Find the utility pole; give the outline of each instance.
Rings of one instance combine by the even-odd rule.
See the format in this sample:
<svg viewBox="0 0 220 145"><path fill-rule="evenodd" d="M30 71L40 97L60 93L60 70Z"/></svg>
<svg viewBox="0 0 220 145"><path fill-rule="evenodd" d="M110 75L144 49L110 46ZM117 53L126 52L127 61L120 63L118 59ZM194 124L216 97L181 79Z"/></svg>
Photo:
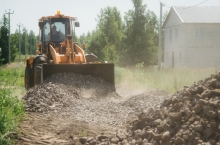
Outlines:
<svg viewBox="0 0 220 145"><path fill-rule="evenodd" d="M11 13L10 10L9 8L9 12L5 14L8 14L9 22L9 40L8 44L9 48L9 64L11 61L11 55L10 42L10 14L14 14L15 13ZM14 12L14 11L13 10L13 12Z"/></svg>
<svg viewBox="0 0 220 145"><path fill-rule="evenodd" d="M27 58L26 53L26 28L24 28L24 36L25 34L24 46L25 58L25 63Z"/></svg>
<svg viewBox="0 0 220 145"><path fill-rule="evenodd" d="M31 48L30 53L31 56L32 54L32 35L30 38L30 43L31 47L29 48Z"/></svg>
<svg viewBox="0 0 220 145"><path fill-rule="evenodd" d="M21 52L20 39L20 26L23 26L20 24L18 24L19 28L19 62L21 62L21 57L20 56Z"/></svg>
<svg viewBox="0 0 220 145"><path fill-rule="evenodd" d="M159 34L159 40L158 55L158 69L161 70L161 57L162 43L162 9L163 5L160 1L160 19Z"/></svg>

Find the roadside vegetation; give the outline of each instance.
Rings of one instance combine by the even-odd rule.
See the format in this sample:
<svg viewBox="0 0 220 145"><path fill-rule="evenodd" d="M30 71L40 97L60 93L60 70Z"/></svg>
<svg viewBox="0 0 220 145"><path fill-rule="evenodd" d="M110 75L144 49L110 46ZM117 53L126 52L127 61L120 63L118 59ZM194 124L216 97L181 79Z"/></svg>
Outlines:
<svg viewBox="0 0 220 145"><path fill-rule="evenodd" d="M13 64L9 65L5 65L0 67L0 143L1 145L5 145L14 144L14 140L13 140L16 136L18 132L18 127L21 120L24 115L24 104L18 97L19 94L25 90L21 89L22 85L23 87L24 70L22 66L18 64Z"/></svg>
<svg viewBox="0 0 220 145"><path fill-rule="evenodd" d="M115 70L115 78L116 84L120 84L120 86L122 86L132 90L136 89L137 90L141 90L145 91L155 89L160 89L168 92L169 93L173 93L178 90L182 89L185 86L190 86L195 82L205 79L205 78L210 76L215 73L216 69L212 68L208 69L196 69L182 68L166 69L158 70L157 67L150 67L146 68L140 65L135 66L137 67L129 68L124 68L116 67Z"/></svg>

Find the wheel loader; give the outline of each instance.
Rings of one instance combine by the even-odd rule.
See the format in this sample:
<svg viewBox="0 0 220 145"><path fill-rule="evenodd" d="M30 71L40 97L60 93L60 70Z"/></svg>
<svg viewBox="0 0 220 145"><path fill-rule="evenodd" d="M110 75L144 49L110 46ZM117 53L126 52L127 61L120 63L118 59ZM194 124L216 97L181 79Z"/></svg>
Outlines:
<svg viewBox="0 0 220 145"><path fill-rule="evenodd" d="M74 40L75 31L75 27L79 27L79 23L76 17L65 16L58 11L54 16L45 16L40 18L38 23L39 29L39 41L37 45L38 49L35 57L31 57L26 60L25 77L25 88L28 89L37 85L41 85L45 79L52 75L57 73L70 72L77 74L90 75L94 77L98 77L115 86L114 81L114 63L106 63L98 62L97 56L91 53L88 54L84 52L85 46L81 47Z"/></svg>

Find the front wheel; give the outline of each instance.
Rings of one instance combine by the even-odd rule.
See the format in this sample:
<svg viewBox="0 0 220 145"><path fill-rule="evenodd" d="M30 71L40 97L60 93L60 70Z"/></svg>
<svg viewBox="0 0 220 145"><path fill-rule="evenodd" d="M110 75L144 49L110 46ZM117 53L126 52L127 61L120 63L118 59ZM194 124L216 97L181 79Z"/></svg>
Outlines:
<svg viewBox="0 0 220 145"><path fill-rule="evenodd" d="M26 66L25 71L25 87L27 90L32 87L34 86L33 70L30 66Z"/></svg>
<svg viewBox="0 0 220 145"><path fill-rule="evenodd" d="M37 65L34 67L35 77L35 84L37 85L41 85L42 83L42 77L41 79L42 75L41 69L42 71L42 66L41 65Z"/></svg>

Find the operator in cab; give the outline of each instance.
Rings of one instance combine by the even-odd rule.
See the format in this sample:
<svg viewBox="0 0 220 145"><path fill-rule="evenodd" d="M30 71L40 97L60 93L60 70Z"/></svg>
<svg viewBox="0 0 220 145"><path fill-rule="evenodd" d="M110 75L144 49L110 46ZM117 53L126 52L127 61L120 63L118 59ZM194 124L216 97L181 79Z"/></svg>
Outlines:
<svg viewBox="0 0 220 145"><path fill-rule="evenodd" d="M61 36L60 31L59 33L56 29L56 27L57 26L53 25L52 30L52 40L54 41L58 40L58 42L61 38Z"/></svg>

